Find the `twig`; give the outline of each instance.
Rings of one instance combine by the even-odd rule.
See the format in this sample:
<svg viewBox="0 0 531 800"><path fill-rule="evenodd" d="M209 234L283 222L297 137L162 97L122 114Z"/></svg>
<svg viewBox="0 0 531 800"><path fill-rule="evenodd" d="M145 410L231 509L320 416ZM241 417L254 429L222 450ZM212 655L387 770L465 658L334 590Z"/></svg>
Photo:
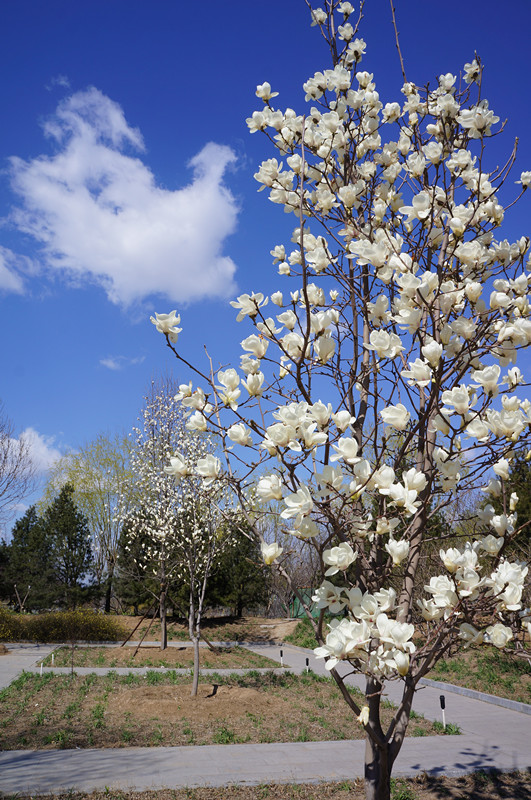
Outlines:
<svg viewBox="0 0 531 800"><path fill-rule="evenodd" d="M391 11L392 15L393 26L395 33L395 40L400 62L402 74L403 78L405 84L407 81L404 63L401 51L399 40L399 33L397 27L395 12L394 4L393 0L390 0Z"/></svg>

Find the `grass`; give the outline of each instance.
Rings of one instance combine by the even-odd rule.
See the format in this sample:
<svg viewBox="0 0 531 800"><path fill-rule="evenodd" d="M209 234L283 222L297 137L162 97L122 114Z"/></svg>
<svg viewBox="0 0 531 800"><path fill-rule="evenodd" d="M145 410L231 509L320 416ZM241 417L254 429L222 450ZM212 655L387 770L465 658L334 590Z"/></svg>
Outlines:
<svg viewBox="0 0 531 800"><path fill-rule="evenodd" d="M285 641L300 647L311 649L315 648L317 644L314 631L310 621L307 617L303 617L298 623L293 633L286 636ZM325 626L324 630L328 630Z"/></svg>
<svg viewBox="0 0 531 800"><path fill-rule="evenodd" d="M163 667L175 669L189 668L193 667L193 650L189 647L170 647L163 651L156 647L141 647L136 656L134 647L88 647L76 646L73 651L74 667ZM259 654L254 653L244 648L236 646L220 648L214 652L205 647L200 647L200 664L202 669L237 669L280 668L279 663ZM43 661L45 666L70 667L72 660L72 649L68 647L61 647Z"/></svg>
<svg viewBox="0 0 531 800"><path fill-rule="evenodd" d="M287 672L280 675L250 672L242 676L211 675L199 698L190 699L190 677L168 670L164 672L149 671L146 675L121 675L111 672L104 676L37 675L25 673L0 695L0 750L172 745L312 741L363 738L364 732L352 713L343 705L338 715L338 694L334 683L328 678L309 673L299 676ZM426 735L437 734L436 726L419 717L414 725ZM384 726L389 723L393 710L384 709ZM362 699L360 693L353 689L352 693Z"/></svg>
<svg viewBox="0 0 531 800"><path fill-rule="evenodd" d="M308 784L262 784L258 786L243 786L187 788L180 788L156 791L133 792L107 788L98 792L90 793L64 792L54 796L54 800L342 800L366 800L362 780L353 780L332 783ZM531 800L531 772L502 773L494 772L479 772L458 778L421 776L415 779L392 778L391 800L499 800L503 798L510 800ZM4 795L4 800L36 800L36 795L29 797L17 793L16 795Z"/></svg>
<svg viewBox="0 0 531 800"><path fill-rule="evenodd" d="M440 661L428 675L430 679L442 681L525 703L531 704L531 670L529 664L523 659L500 652L492 648L482 647L463 651L456 657Z"/></svg>

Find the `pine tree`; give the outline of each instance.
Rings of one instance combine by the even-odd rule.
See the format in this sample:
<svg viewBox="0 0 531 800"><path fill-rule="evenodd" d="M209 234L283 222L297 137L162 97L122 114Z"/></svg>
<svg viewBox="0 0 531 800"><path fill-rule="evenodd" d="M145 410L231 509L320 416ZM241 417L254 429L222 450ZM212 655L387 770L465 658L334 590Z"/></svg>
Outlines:
<svg viewBox="0 0 531 800"><path fill-rule="evenodd" d="M20 610L43 610L53 605L57 592L57 579L54 568L51 538L36 510L36 506L31 506L15 524L12 531L12 539L5 549L7 560L4 576L3 589L6 597Z"/></svg>
<svg viewBox="0 0 531 800"><path fill-rule="evenodd" d="M223 552L218 565L210 580L207 592L207 604L212 605L220 605L230 608L234 616L241 617L245 608L250 610L267 603L269 592L269 571L264 568L259 545L255 540L241 534L234 541L233 545L229 547Z"/></svg>
<svg viewBox="0 0 531 800"><path fill-rule="evenodd" d="M52 543L52 554L56 579L59 585L59 602L69 608L74 608L89 596L92 576L92 560L90 531L86 519L76 506L73 499L74 487L67 483L61 490L58 496L46 510L43 519L44 528Z"/></svg>

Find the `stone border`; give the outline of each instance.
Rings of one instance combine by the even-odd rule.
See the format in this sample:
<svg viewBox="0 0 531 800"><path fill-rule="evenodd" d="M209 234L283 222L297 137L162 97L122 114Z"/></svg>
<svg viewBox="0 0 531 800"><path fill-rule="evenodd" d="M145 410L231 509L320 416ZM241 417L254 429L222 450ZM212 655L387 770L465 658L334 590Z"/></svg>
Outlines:
<svg viewBox="0 0 531 800"><path fill-rule="evenodd" d="M525 714L531 715L531 705L521 702L499 697L471 689L426 678L422 678L419 683L430 687L464 696L502 707Z"/></svg>

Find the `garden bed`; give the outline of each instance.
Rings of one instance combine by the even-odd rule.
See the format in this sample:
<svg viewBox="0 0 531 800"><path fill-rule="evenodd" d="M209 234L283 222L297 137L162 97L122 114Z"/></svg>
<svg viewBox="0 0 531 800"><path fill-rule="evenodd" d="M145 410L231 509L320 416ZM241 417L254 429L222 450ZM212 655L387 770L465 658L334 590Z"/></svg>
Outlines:
<svg viewBox="0 0 531 800"><path fill-rule="evenodd" d="M74 647L73 652L71 647L65 646L55 651L53 655L53 667L71 667L73 658L73 667L129 667L133 668L146 667L164 667L176 669L193 667L193 649L189 647L179 647L171 646L162 651L159 647L141 646L135 656L136 647L129 646L119 647ZM279 668L279 663L241 647L221 647L213 651L203 645L200 649L200 665L202 669L240 669ZM44 666L52 667L52 654L43 661Z"/></svg>
<svg viewBox="0 0 531 800"><path fill-rule="evenodd" d="M339 692L333 680L310 673L302 676L249 673L244 676L210 676L208 682L203 679L198 698L190 698L191 678L169 670L165 672L149 672L145 675L118 675L112 672L104 676L89 675L79 676L25 673L0 693L0 749L34 749L246 743L314 741L363 738L365 732L345 705L338 714ZM440 727L416 715L409 727L409 734L428 735L440 732ZM384 726L389 722L392 712L389 707L384 713Z"/></svg>

